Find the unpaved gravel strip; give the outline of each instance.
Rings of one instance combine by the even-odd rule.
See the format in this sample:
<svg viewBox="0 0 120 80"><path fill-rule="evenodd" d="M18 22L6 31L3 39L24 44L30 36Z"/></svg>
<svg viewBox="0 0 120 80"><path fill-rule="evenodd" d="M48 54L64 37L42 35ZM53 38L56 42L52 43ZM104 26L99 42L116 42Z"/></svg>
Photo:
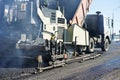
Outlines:
<svg viewBox="0 0 120 80"><path fill-rule="evenodd" d="M5 68L0 68L0 72L1 70L0 75L0 80L12 80L26 75L30 75L30 73L32 73L36 70L33 68L25 68L21 69L15 68L7 68L5 71ZM3 71L3 72L2 73L2 71Z"/></svg>
<svg viewBox="0 0 120 80"><path fill-rule="evenodd" d="M108 74L106 75L102 78L99 80L120 80L120 69L116 69L114 70Z"/></svg>

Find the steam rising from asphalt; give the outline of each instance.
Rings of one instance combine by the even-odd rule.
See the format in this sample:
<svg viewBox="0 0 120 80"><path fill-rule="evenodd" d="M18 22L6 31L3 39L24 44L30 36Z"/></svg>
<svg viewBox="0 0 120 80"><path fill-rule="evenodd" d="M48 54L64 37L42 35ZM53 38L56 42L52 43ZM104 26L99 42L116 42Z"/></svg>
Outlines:
<svg viewBox="0 0 120 80"><path fill-rule="evenodd" d="M23 59L19 57L22 56L22 52L20 50L16 50L15 47L15 45L17 41L15 36L11 36L5 33L7 33L7 29L6 31L5 30L1 31L0 30L1 35L0 33L0 67L19 67L17 66L22 67ZM14 33L10 35L14 35L17 33Z"/></svg>
<svg viewBox="0 0 120 80"><path fill-rule="evenodd" d="M20 31L12 29L7 30L9 29L2 29L0 27L1 32L0 30L0 67L9 67L7 68L12 67L23 67L23 63L24 64L26 59L22 56L26 56L24 55L29 53L24 53L20 50L17 50L16 48L16 44L17 42L20 38L20 34L22 33L22 29L20 29ZM13 26L7 26L8 28ZM4 28L6 27L4 24ZM32 32L32 29L31 30Z"/></svg>
<svg viewBox="0 0 120 80"><path fill-rule="evenodd" d="M26 23L21 22L13 23L10 24L4 21L4 19L2 20L0 20L0 67L16 67L16 66L20 67L24 66L22 65L25 61L23 60L25 59L21 57L25 55L23 54L25 54L27 53L23 53L21 50L17 50L16 47L17 40L18 42L21 36L21 34L29 34L27 35L31 34L32 35L32 39L35 39L37 36L39 29L40 26L37 25L40 25L40 21L38 17L35 12L37 11L32 11L36 14L32 14L34 15L33 18L35 19L36 23L35 25L31 24L24 22ZM5 2L3 3L9 4L13 4L11 3L15 0L2 0ZM36 10L35 7L34 10Z"/></svg>
<svg viewBox="0 0 120 80"><path fill-rule="evenodd" d="M23 61L23 60L24 59L20 58L21 54L21 52L17 52L16 54L12 53L7 54L3 56L1 56L0 61L0 67L5 68L5 67L10 68L10 67L14 68L18 67L22 67ZM11 54L11 55L10 56L10 54Z"/></svg>
<svg viewBox="0 0 120 80"><path fill-rule="evenodd" d="M32 61L34 62L34 57L32 56L31 58L31 54L26 52L24 52L21 50L16 49L16 42L18 41L10 40L7 38L3 37L1 38L0 39L0 46L1 44L0 49L0 68L19 68L28 67L32 67L35 65L31 65Z"/></svg>

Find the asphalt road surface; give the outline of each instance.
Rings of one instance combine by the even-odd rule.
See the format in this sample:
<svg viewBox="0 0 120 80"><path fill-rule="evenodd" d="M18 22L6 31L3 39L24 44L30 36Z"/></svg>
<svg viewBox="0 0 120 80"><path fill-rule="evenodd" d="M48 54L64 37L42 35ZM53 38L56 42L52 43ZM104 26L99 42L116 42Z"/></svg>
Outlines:
<svg viewBox="0 0 120 80"><path fill-rule="evenodd" d="M31 74L35 72L36 64L33 64L34 61L33 60L31 57L26 57L22 56L19 52L19 55L16 55L15 51L10 52L12 51L5 49L4 50L4 55L2 54L0 54L0 80L120 80L120 44L118 43L115 43L111 44L109 51L104 53L98 58L86 61L82 63L76 62L72 62L74 63L67 64L63 67L60 67L44 71L43 73ZM24 62L24 59L30 60L28 62ZM97 51L100 51L98 48ZM7 47L10 48L11 46Z"/></svg>

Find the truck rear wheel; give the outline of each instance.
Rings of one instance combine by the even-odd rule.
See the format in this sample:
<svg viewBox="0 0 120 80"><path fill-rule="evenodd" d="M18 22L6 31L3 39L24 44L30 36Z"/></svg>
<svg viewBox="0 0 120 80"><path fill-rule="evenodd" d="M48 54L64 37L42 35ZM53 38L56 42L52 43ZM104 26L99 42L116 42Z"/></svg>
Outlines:
<svg viewBox="0 0 120 80"><path fill-rule="evenodd" d="M107 38L104 43L105 44L103 44L101 49L103 50L101 51L108 51L109 47L109 40Z"/></svg>
<svg viewBox="0 0 120 80"><path fill-rule="evenodd" d="M94 42L93 38L90 38L89 45L87 48L87 52L91 52L90 53L94 52Z"/></svg>

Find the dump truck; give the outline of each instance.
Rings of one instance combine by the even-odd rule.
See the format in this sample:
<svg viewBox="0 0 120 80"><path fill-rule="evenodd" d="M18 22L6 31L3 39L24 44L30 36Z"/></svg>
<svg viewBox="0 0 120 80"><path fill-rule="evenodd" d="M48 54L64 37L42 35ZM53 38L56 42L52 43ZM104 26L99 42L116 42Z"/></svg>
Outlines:
<svg viewBox="0 0 120 80"><path fill-rule="evenodd" d="M20 33L21 37L16 44L16 48L22 50L40 50L37 55L37 60L39 64L38 65L39 69L43 69L40 67L46 67L46 68L58 66L64 64L66 59L71 59L71 58L79 56L84 53L93 53L95 47L100 48L104 51L108 51L109 47L109 45L111 42L110 36L109 29L108 29L110 25L109 18L103 17L105 16L99 13L101 12L97 12L97 14L95 14L87 15L92 0L42 0L15 0L13 4L9 6L11 6L9 12L8 21L12 26L13 24L17 26L19 31L21 31ZM35 54L34 52L32 55Z"/></svg>
<svg viewBox="0 0 120 80"><path fill-rule="evenodd" d="M91 14L87 15L86 19L85 19L87 26L86 30L89 32L89 36L92 37L93 41L94 40L93 44L95 44L92 46L99 48L101 48L103 52L104 51L108 51L109 47L110 42L111 44L111 36L110 29L112 25L111 26L112 22L110 18L103 15L104 14L99 14L102 12L99 11L97 12L95 13L97 14Z"/></svg>

